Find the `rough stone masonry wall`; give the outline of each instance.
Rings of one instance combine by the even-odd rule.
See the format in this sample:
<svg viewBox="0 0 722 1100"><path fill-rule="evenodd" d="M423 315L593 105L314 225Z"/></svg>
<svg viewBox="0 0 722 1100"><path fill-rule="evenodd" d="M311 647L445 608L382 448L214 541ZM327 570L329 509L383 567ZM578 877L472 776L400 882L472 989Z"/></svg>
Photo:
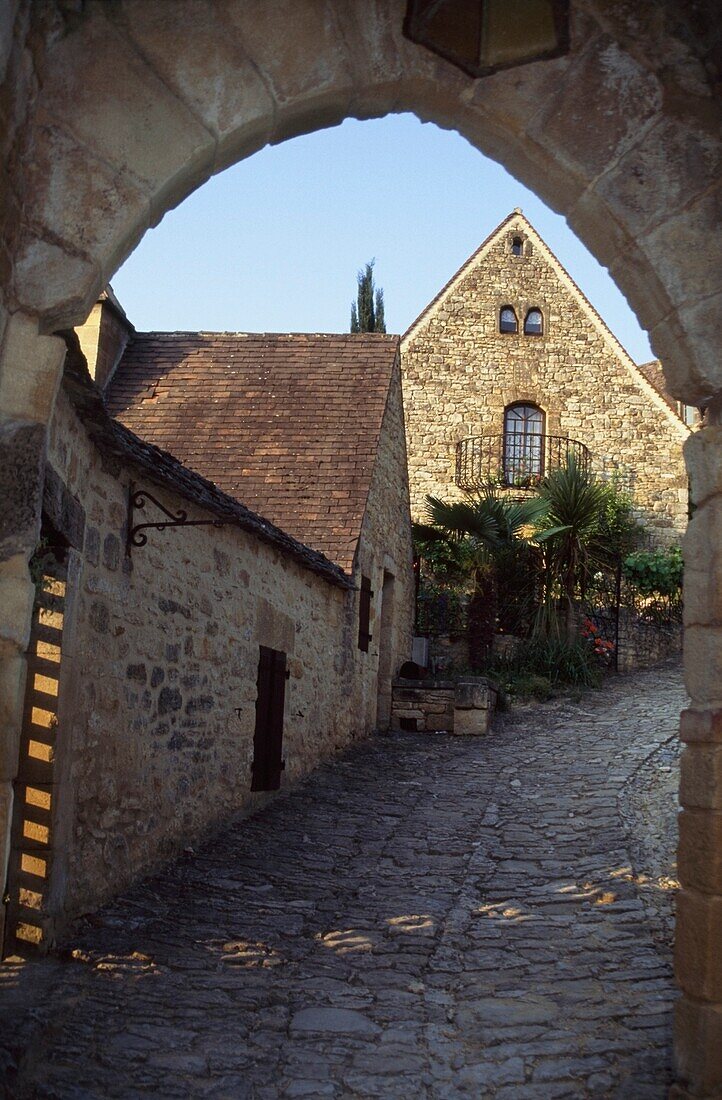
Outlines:
<svg viewBox="0 0 722 1100"><path fill-rule="evenodd" d="M381 693L387 693L387 707L390 714L391 678L398 673L399 664L410 657L415 595L412 565L412 545L404 419L399 363L395 364L381 427L374 469L357 552L355 577L358 585L362 573L370 577L374 593L370 631L372 635L368 657L380 667ZM393 611L390 622L383 621L384 573L393 576ZM375 725L377 699L368 702L371 720ZM375 691L374 686L367 680L367 687Z"/></svg>
<svg viewBox="0 0 722 1100"><path fill-rule="evenodd" d="M454 683L450 681L432 681L417 683L404 679L398 679L393 686L392 729L425 732L454 731Z"/></svg>
<svg viewBox="0 0 722 1100"><path fill-rule="evenodd" d="M49 461L86 510L85 544L62 641L72 655L71 673L62 680L56 763L66 780L56 807L57 838L66 837L66 850L55 854L66 884L62 903L66 916L94 906L130 879L190 843L236 812L250 809L268 796L250 793L259 643L288 653L284 738L285 784L309 769L315 762L372 728L367 699L373 697L377 661L348 644L355 627L354 594L330 583L239 529L207 527L149 533L148 544L126 559L123 542L130 469L110 469L95 450L64 395L60 395L50 435ZM171 509L194 507L151 485L147 487Z"/></svg>
<svg viewBox="0 0 722 1100"><path fill-rule="evenodd" d="M463 495L454 485L456 443L468 436L500 436L503 432L505 407L517 401L538 404L546 413L545 432L578 440L591 450L596 469L609 468L615 461L634 474L634 505L640 516L665 541L683 534L687 518L687 477L681 448L689 430L675 421L634 377L596 327L534 241L528 240L524 220L512 221L483 258L472 264L449 294L429 314L402 344L402 366L409 455L412 515L421 518L427 493L458 500ZM523 335L523 323L528 308L540 307L544 320L544 336ZM499 333L499 309L513 304L519 321L520 334ZM511 239L518 235L525 237L525 254L518 258L511 253Z"/></svg>

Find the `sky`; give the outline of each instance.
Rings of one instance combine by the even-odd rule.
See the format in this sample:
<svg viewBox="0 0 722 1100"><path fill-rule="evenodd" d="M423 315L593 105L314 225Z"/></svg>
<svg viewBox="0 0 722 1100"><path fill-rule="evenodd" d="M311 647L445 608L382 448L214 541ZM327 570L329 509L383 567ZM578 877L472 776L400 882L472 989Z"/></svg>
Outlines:
<svg viewBox="0 0 722 1100"><path fill-rule="evenodd" d="M403 114L365 122L346 120L342 125L268 147L210 180L150 230L111 282L135 329L279 332L348 332L357 271L374 258L376 284L383 288L387 331L402 333L486 237L514 208L520 207L637 363L653 358L647 338L615 283L559 217L496 163L482 155L461 136Z"/></svg>

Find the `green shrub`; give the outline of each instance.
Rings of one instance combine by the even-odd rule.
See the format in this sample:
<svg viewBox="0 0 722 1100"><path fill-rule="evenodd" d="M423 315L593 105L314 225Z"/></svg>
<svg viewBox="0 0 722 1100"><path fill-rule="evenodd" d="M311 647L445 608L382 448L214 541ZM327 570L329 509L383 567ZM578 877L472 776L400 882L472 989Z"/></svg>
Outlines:
<svg viewBox="0 0 722 1100"><path fill-rule="evenodd" d="M509 679L507 689L509 694L522 698L533 698L539 701L547 701L554 696L553 686L547 678L534 674L519 674Z"/></svg>
<svg viewBox="0 0 722 1100"><path fill-rule="evenodd" d="M521 642L509 656L497 659L493 666L502 676L511 681L520 677L540 677L553 687L559 685L568 685L584 687L598 687L601 682L601 671L591 648L581 642L570 644L565 639L533 637Z"/></svg>
<svg viewBox="0 0 722 1100"><path fill-rule="evenodd" d="M659 595L673 597L681 592L683 576L683 566L681 548L675 545L666 550L638 551L628 555L624 562L624 574L643 596Z"/></svg>

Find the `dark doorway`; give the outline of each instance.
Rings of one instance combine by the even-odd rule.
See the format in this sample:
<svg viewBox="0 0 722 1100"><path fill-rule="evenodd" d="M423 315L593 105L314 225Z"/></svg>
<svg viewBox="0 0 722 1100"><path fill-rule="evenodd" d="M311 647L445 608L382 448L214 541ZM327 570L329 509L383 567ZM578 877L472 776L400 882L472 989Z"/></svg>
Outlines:
<svg viewBox="0 0 722 1100"><path fill-rule="evenodd" d="M258 666L256 716L251 791L276 790L280 788L281 774L285 766L282 756L283 727L286 673L286 653L261 646Z"/></svg>

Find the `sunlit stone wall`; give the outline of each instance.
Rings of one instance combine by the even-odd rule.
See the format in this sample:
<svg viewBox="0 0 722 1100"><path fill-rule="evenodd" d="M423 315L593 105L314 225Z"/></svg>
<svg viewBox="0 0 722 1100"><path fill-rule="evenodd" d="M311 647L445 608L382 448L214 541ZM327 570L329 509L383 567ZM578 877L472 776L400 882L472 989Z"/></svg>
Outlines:
<svg viewBox="0 0 722 1100"><path fill-rule="evenodd" d="M636 513L663 540L678 538L687 526L688 492L682 445L690 432L637 369L522 214L513 214L445 292L411 328L402 342L402 367L409 454L412 513L421 519L427 493L453 500L463 497L455 485L456 443L469 436L484 436L489 454L501 451L505 407L516 402L538 405L544 413L544 433L578 440L591 451L593 469L631 489ZM499 332L500 309L513 306L518 322L518 333ZM529 309L542 311L543 335L524 334L524 322ZM513 239L522 240L523 254L517 257L512 250Z"/></svg>
<svg viewBox="0 0 722 1100"><path fill-rule="evenodd" d="M388 642L392 675L408 654L411 618L410 541L402 523L383 544L375 542L388 503L370 501L364 535L364 563L378 591L372 607L371 633L376 631L384 569L397 568L399 601L390 637L375 637L368 654L357 649L358 593L336 586L241 529L204 527L148 532L148 544L126 556L124 543L129 482L150 489L171 512L184 508L205 519L197 507L143 479L142 471L111 463L97 452L65 394L58 397L50 432L48 460L85 513L85 534L62 643L71 662L62 679L55 761L64 778L55 809L54 827L64 843L55 863L65 885L56 902L64 918L93 907L133 878L203 837L210 828L250 810L270 796L250 792L259 644L282 650L288 655L284 732L285 787L322 759L375 728L379 650ZM399 452L394 442L386 459L393 463ZM397 482L403 488L405 474L396 469Z"/></svg>

